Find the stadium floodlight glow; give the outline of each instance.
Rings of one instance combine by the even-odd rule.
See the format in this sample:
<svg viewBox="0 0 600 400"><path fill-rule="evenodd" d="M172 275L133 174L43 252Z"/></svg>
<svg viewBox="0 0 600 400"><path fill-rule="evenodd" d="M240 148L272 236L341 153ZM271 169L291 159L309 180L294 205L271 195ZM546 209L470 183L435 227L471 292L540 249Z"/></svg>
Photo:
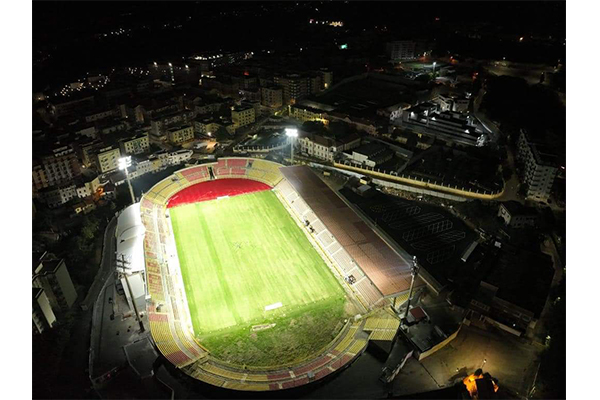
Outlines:
<svg viewBox="0 0 600 400"><path fill-rule="evenodd" d="M293 164L294 148L294 141L298 136L298 130L294 128L286 128L285 131L287 137L289 138L290 144L291 164Z"/></svg>
<svg viewBox="0 0 600 400"><path fill-rule="evenodd" d="M126 178L128 185L132 202L132 204L135 204L135 198L133 190L131 184L127 167L131 166L131 156L125 156L127 157L122 157L118 159L118 165L120 170L124 170L125 172Z"/></svg>
<svg viewBox="0 0 600 400"><path fill-rule="evenodd" d="M285 130L286 136L291 137L298 137L298 130L293 128L286 128Z"/></svg>
<svg viewBox="0 0 600 400"><path fill-rule="evenodd" d="M127 167L131 166L131 156L126 156L128 157L123 157L119 158L118 163L120 171L121 170L126 170L127 168Z"/></svg>

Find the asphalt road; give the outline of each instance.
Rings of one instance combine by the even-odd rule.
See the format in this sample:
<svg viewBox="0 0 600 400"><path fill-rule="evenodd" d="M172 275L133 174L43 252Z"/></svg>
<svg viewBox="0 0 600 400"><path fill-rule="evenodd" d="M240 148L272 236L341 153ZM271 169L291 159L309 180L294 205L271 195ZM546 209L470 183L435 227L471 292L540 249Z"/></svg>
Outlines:
<svg viewBox="0 0 600 400"><path fill-rule="evenodd" d="M78 307L75 316L75 320L71 329L69 341L62 354L55 389L53 396L57 398L92 398L91 384L88 373L88 353L90 346L90 336L92 321L92 306L110 273L114 257L107 257L108 253L114 255L114 238L116 226L116 218L112 219L109 223L104 233L103 254L100 268L86 298L79 303L75 303L74 308L87 304L87 310Z"/></svg>
<svg viewBox="0 0 600 400"><path fill-rule="evenodd" d="M86 297L82 302L82 306L91 309L99 294L106 280L113 270L110 266L114 266L115 262L114 258L116 250L115 233L117 225L117 218L113 217L109 223L104 233L104 238L101 263L100 268L90 288Z"/></svg>

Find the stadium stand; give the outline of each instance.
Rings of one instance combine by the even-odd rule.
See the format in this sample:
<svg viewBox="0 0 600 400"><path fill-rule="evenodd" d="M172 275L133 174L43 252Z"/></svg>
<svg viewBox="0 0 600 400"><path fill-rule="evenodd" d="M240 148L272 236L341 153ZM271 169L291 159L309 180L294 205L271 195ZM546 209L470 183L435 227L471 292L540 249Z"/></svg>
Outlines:
<svg viewBox="0 0 600 400"><path fill-rule="evenodd" d="M397 253L347 204L316 175L307 166L292 166L279 169L286 180L318 218L343 248L347 255L337 252L336 255L341 268L345 271L352 270L349 258L362 270L369 279L360 285L353 285L369 299L369 305L375 304L384 296L400 296L410 288L410 262L403 256ZM322 229L315 222L313 226L318 234Z"/></svg>

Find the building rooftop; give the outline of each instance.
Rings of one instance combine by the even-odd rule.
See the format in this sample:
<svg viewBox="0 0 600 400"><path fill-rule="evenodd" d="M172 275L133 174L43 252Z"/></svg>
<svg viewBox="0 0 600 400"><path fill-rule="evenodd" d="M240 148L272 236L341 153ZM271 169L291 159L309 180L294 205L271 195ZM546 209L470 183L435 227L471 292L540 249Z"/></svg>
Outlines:
<svg viewBox="0 0 600 400"><path fill-rule="evenodd" d="M538 214L536 208L527 207L516 201L508 201L501 204L508 210L511 215L516 216L514 215L537 216Z"/></svg>
<svg viewBox="0 0 600 400"><path fill-rule="evenodd" d="M386 147L381 144L377 143L370 143L361 146L352 150L353 152L361 154L366 156L370 158L382 151L386 150Z"/></svg>
<svg viewBox="0 0 600 400"><path fill-rule="evenodd" d="M33 268L33 274L36 275L48 273L54 273L64 260L60 259L55 259L45 260L41 259L37 264L34 261Z"/></svg>
<svg viewBox="0 0 600 400"><path fill-rule="evenodd" d="M43 292L44 290L42 288L38 288L34 287L32 288L33 300L34 300L38 298Z"/></svg>
<svg viewBox="0 0 600 400"><path fill-rule="evenodd" d="M237 106L233 107L232 111L239 112L245 111L248 110L253 109L253 106L251 105L247 105L247 104L245 105Z"/></svg>
<svg viewBox="0 0 600 400"><path fill-rule="evenodd" d="M545 304L554 274L551 258L547 255L533 253L522 250L513 251L506 249L504 245L502 250L491 260L488 275L482 280L498 288L496 297L530 311L539 316Z"/></svg>

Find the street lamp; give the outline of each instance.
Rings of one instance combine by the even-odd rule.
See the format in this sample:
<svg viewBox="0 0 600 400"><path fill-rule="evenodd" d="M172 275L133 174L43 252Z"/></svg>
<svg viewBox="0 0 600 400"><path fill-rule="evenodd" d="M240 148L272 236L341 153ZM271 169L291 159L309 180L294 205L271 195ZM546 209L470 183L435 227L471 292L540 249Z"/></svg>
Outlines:
<svg viewBox="0 0 600 400"><path fill-rule="evenodd" d="M134 193L132 188L127 168L132 165L131 164L131 156L127 156L125 157L119 158L118 162L119 164L119 169L125 171L126 178L128 185L132 201L132 204L136 203Z"/></svg>
<svg viewBox="0 0 600 400"><path fill-rule="evenodd" d="M298 130L294 128L286 128L285 131L287 137L289 138L290 142L291 163L292 164L293 164L294 146L294 141L298 136Z"/></svg>

